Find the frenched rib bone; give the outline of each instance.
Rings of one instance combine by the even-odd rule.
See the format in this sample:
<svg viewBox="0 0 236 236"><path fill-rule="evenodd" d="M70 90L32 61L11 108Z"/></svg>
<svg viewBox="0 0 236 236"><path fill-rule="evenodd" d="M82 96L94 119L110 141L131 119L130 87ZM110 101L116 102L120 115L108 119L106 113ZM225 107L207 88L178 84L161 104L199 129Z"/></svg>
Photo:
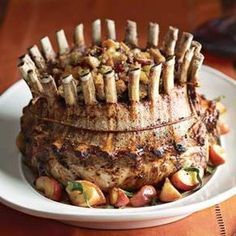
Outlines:
<svg viewBox="0 0 236 236"><path fill-rule="evenodd" d="M95 88L93 80L91 73L89 73L80 77L82 85L83 94L84 96L85 104L90 105L96 103L95 90Z"/></svg>
<svg viewBox="0 0 236 236"><path fill-rule="evenodd" d="M35 74L33 70L29 70L28 73L28 78L32 93L33 94L35 93L40 96L43 92L43 88L39 78L37 74Z"/></svg>
<svg viewBox="0 0 236 236"><path fill-rule="evenodd" d="M82 23L80 24L77 26L76 26L74 34L74 41L76 45L76 46L84 48L82 47L85 47L84 31L84 27Z"/></svg>
<svg viewBox="0 0 236 236"><path fill-rule="evenodd" d="M129 88L128 86L129 92L129 98L131 102L139 102L140 98L139 90L140 78L140 74L141 70L140 67L136 67L131 69L130 68L129 75Z"/></svg>
<svg viewBox="0 0 236 236"><path fill-rule="evenodd" d="M115 41L116 39L116 35L115 22L113 20L107 19L106 18L107 32L107 38Z"/></svg>
<svg viewBox="0 0 236 236"><path fill-rule="evenodd" d="M167 61L163 63L163 76L162 74L163 84L164 90L166 94L170 94L171 90L174 88L174 74L175 58L174 56L168 60Z"/></svg>
<svg viewBox="0 0 236 236"><path fill-rule="evenodd" d="M156 47L158 46L159 34L159 25L156 23L149 22L151 23L149 23L148 34L148 39L147 46L150 47Z"/></svg>
<svg viewBox="0 0 236 236"><path fill-rule="evenodd" d="M178 31L179 31L178 29L171 26L170 26L164 38L163 42L162 49L164 52L166 56L166 57L173 56L175 52L175 48L178 37Z"/></svg>
<svg viewBox="0 0 236 236"><path fill-rule="evenodd" d="M33 98L29 104L23 109L23 115L21 119L21 134L25 143L25 155L28 165L40 175L39 167L43 166L46 173L56 179L63 185L78 179L92 181L104 191L108 191L115 186L122 189L138 189L145 185L156 185L187 165L205 169L208 161L208 138L215 139L217 115L213 102L207 100L197 93L196 87L198 83L199 71L204 58L200 51L202 45L192 39L192 35L184 31L178 40L178 29L170 26L164 38L163 43L159 49L159 25L155 23L149 23L146 48L138 47L137 23L133 21L128 21L125 31L125 37L124 42L117 41L114 21L109 19L105 24L107 34L106 39L102 42L101 27L101 20L97 19L92 24L92 41L90 46L85 46L85 41L83 24L79 24L75 29L73 45L67 41L63 30L57 31L56 36L59 52L55 52L48 37L41 39L42 51L35 45L29 49L29 53L21 57L18 68L22 77L30 88ZM208 119L211 123L211 131L208 127Z"/></svg>
<svg viewBox="0 0 236 236"><path fill-rule="evenodd" d="M56 32L56 38L60 52L56 54L48 37L41 38L42 53L36 45L32 46L29 50L30 55L25 53L20 59L19 69L23 79L28 83L31 89L28 72L31 71L31 80L35 81L38 78L37 86L32 91L33 96L41 96L41 93L46 93L50 97L50 88L53 92L53 96L63 96L67 105L72 106L76 106L81 100L87 105L95 104L104 101L108 104L117 103L127 94L127 98L129 102L139 102L144 99L157 103L158 97L163 94L170 94L174 88L176 83L183 85L189 82L194 86L198 86L198 73L204 57L200 54L201 44L193 40L193 35L184 31L178 41L178 35L179 31L177 28L170 26L164 38L161 49L157 48L159 39L159 24L150 22L148 26L147 49L143 50L138 47L137 22L128 20L125 32L125 42L120 43L116 41L116 35L115 22L107 18L105 22L107 30L107 40L102 43L101 26L101 20L97 19L92 24L92 46L85 48L84 27L82 23L75 28L74 35L74 47L70 48L63 29ZM104 73L99 70L104 67L109 69ZM79 70L90 71L81 75ZM49 79L50 83L46 83L45 77ZM75 66L70 64L71 57ZM121 73L119 67L126 70ZM59 74L54 79L55 73ZM63 95L62 94L60 88L63 88ZM41 83L40 78L44 78ZM39 89L41 84L42 89ZM42 92L35 92L37 90Z"/></svg>
<svg viewBox="0 0 236 236"><path fill-rule="evenodd" d="M55 81L52 76L49 75L49 76L44 77L41 81L41 82L43 89L44 94L46 97L50 97L51 98L56 96L57 94L57 87Z"/></svg>
<svg viewBox="0 0 236 236"><path fill-rule="evenodd" d="M127 23L125 34L125 42L129 45L134 46L138 46L138 42L137 27L137 23L133 21L128 20Z"/></svg>
<svg viewBox="0 0 236 236"><path fill-rule="evenodd" d="M102 20L99 19L95 20L92 24L92 41L94 45L100 45L101 43L101 21Z"/></svg>
<svg viewBox="0 0 236 236"><path fill-rule="evenodd" d="M64 93L64 97L67 105L71 106L76 105L78 96L77 95L77 89L75 83L75 82L72 75L70 75L66 77L62 80L63 89Z"/></svg>
<svg viewBox="0 0 236 236"><path fill-rule="evenodd" d="M159 95L159 88L161 72L162 68L162 64L157 64L159 65L155 65L151 68L149 77L150 81L149 86L149 98L153 103L157 102Z"/></svg>
<svg viewBox="0 0 236 236"><path fill-rule="evenodd" d="M32 57L36 65L39 69L41 69L45 70L46 68L46 64L44 59L37 45L32 46L29 50L30 54Z"/></svg>
<svg viewBox="0 0 236 236"><path fill-rule="evenodd" d="M183 32L181 37L180 40L180 41L177 46L176 55L178 62L180 63L182 62L186 52L190 47L192 42L193 36L192 34L185 32Z"/></svg>
<svg viewBox="0 0 236 236"><path fill-rule="evenodd" d="M66 38L65 33L63 29L62 29L58 31L57 30L56 35L57 41L59 49L60 56L61 55L62 55L69 52L70 48L69 50L69 46Z"/></svg>
<svg viewBox="0 0 236 236"><path fill-rule="evenodd" d="M43 38L42 38L40 42L41 42L42 49L45 57L47 61L54 61L56 56L56 54L48 37L47 36Z"/></svg>
<svg viewBox="0 0 236 236"><path fill-rule="evenodd" d="M106 102L109 103L117 103L117 93L116 88L115 75L114 71L110 71L106 73L105 72L104 78L105 76L105 90Z"/></svg>

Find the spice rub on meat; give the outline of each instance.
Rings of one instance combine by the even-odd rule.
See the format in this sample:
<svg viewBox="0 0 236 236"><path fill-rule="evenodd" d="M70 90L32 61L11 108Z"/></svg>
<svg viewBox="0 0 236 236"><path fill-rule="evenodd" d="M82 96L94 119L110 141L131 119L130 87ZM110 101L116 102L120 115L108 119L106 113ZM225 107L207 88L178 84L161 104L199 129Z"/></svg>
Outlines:
<svg viewBox="0 0 236 236"><path fill-rule="evenodd" d="M123 42L117 42L114 21L108 21L107 28L107 39L102 41L100 20L96 20L93 24L92 31L92 43L91 47L86 47L83 32L83 24L76 26L74 38L74 46L70 47L63 30L57 31L56 36L60 52L56 54L47 36L41 40L42 51L35 45L29 49L29 53L21 57L19 67L22 77L27 83L32 93L33 98L23 111L20 134L22 141L21 150L25 157L25 161L38 175L42 174L52 176L64 185L69 181L80 179L91 181L105 191L109 190L113 187L119 187L123 189L138 189L146 184L155 185L186 165L207 168L209 143L217 138L216 126L218 115L214 102L207 100L198 94L196 90L198 85L198 73L204 58L200 51L202 46L194 40L190 33L183 32L179 38L179 29L170 26L159 48L159 26L155 23L149 23L149 29L147 47L143 49L138 46L137 27L135 22L128 21Z"/></svg>

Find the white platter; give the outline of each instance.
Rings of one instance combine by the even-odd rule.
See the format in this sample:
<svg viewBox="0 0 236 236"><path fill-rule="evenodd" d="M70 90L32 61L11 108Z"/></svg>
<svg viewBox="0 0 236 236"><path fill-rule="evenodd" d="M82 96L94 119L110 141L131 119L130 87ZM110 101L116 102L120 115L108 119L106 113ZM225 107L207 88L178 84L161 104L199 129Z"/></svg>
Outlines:
<svg viewBox="0 0 236 236"><path fill-rule="evenodd" d="M30 101L30 93L24 81L21 80L8 89L0 98L0 187L0 201L7 206L28 214L41 217L59 220L67 223L89 228L117 229L149 227L169 223L178 220L197 211L204 209L227 199L236 194L236 153L235 149L236 145L236 83L231 79L225 75L207 66L203 66L200 76L202 85L201 92L211 99L221 95L227 96L222 102L228 107L228 112L225 119L232 131L222 139L223 145L227 152L227 159L226 164L220 166L207 184L197 192L189 196L175 202L155 206L140 208L114 209L92 209L82 208L52 201L42 196L32 188L30 184L26 179L22 169L21 161L21 157L15 145L15 138L19 130L20 122L20 117L22 113L22 108Z"/></svg>

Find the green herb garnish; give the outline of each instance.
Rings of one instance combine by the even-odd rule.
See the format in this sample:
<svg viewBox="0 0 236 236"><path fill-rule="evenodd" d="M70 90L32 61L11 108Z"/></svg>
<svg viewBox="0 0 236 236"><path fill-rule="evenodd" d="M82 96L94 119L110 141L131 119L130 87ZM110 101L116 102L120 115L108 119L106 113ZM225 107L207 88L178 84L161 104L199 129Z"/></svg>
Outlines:
<svg viewBox="0 0 236 236"><path fill-rule="evenodd" d="M130 197L130 198L134 196L134 193L132 192L128 192L130 191L123 190L124 193L129 197Z"/></svg>
<svg viewBox="0 0 236 236"><path fill-rule="evenodd" d="M207 165L206 172L206 173L211 174L213 174L216 168L212 166Z"/></svg>
<svg viewBox="0 0 236 236"><path fill-rule="evenodd" d="M83 185L79 182L73 181L75 182L69 181L68 180L67 189L70 191L80 191L81 194L83 194L84 199L88 207L91 208L90 204L89 203L87 195L83 188Z"/></svg>
<svg viewBox="0 0 236 236"><path fill-rule="evenodd" d="M200 172L199 168L193 167L187 167L189 168L184 168L184 170L188 172L192 171L197 173L197 179L199 183L199 189L202 185L202 180L200 176Z"/></svg>
<svg viewBox="0 0 236 236"><path fill-rule="evenodd" d="M213 99L215 102L219 102L226 97L223 95L221 95Z"/></svg>
<svg viewBox="0 0 236 236"><path fill-rule="evenodd" d="M158 199L159 198L155 197L151 199L150 205L153 206L157 205L158 203Z"/></svg>
<svg viewBox="0 0 236 236"><path fill-rule="evenodd" d="M79 192L83 193L83 187L81 183L77 182L75 182L69 181L67 185L67 189L70 191L81 191Z"/></svg>

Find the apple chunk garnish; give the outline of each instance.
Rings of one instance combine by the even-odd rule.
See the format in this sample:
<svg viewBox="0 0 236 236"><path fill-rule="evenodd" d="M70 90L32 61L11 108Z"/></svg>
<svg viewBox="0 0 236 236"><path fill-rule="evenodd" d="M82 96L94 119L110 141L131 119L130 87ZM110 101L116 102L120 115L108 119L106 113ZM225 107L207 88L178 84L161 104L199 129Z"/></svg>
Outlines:
<svg viewBox="0 0 236 236"><path fill-rule="evenodd" d="M152 201L152 199L156 197L157 193L155 188L153 186L149 185L145 185L135 194L134 195L130 200L131 205L135 207L139 207L144 206L148 204Z"/></svg>
<svg viewBox="0 0 236 236"><path fill-rule="evenodd" d="M106 199L100 188L96 185L91 182L84 180L76 180L78 181L68 182L66 189L66 193L67 192L72 203L72 204L83 207L87 207L101 205L106 203Z"/></svg>
<svg viewBox="0 0 236 236"><path fill-rule="evenodd" d="M166 179L160 193L159 198L162 202L170 202L180 199L182 196L180 192L175 188L168 178L166 178Z"/></svg>
<svg viewBox="0 0 236 236"><path fill-rule="evenodd" d="M59 182L58 182L53 178L46 176L41 176L37 178L35 183L36 187L37 190L43 193L44 197L45 195L46 197L56 201L60 201L62 193L62 188Z"/></svg>
<svg viewBox="0 0 236 236"><path fill-rule="evenodd" d="M211 145L209 149L209 158L211 162L214 166L217 166L225 163L226 154L224 148L217 144L213 144L215 145Z"/></svg>
<svg viewBox="0 0 236 236"><path fill-rule="evenodd" d="M124 207L129 204L129 199L125 192L121 189L119 188L115 188L116 187L112 188L112 189L109 194L110 204L116 207Z"/></svg>
<svg viewBox="0 0 236 236"><path fill-rule="evenodd" d="M192 190L197 187L200 183L199 179L198 178L198 172L193 170L198 169L196 168L189 168L189 170L182 169L178 171L174 174L172 175L170 179L173 185L178 189L183 191L187 191Z"/></svg>

